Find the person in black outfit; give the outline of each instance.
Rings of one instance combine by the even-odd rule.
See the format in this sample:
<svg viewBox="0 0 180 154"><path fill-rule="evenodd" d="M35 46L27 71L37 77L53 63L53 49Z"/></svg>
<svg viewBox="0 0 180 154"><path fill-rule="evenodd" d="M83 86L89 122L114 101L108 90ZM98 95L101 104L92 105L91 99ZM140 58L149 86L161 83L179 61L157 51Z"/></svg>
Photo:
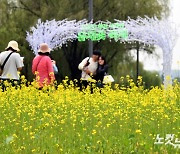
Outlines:
<svg viewBox="0 0 180 154"><path fill-rule="evenodd" d="M97 87L102 88L103 86L103 81L104 77L107 73L108 69L108 65L106 63L105 57L101 56L99 58L97 71L96 72L95 79L97 82Z"/></svg>

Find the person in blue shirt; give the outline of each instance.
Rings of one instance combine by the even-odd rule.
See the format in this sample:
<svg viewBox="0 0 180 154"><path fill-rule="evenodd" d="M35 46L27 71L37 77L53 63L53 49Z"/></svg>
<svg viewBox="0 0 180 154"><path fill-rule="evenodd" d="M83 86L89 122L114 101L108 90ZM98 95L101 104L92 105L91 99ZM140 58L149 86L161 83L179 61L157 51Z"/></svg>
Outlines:
<svg viewBox="0 0 180 154"><path fill-rule="evenodd" d="M55 60L51 60L53 65L54 74L58 74L58 69L56 65L56 61Z"/></svg>

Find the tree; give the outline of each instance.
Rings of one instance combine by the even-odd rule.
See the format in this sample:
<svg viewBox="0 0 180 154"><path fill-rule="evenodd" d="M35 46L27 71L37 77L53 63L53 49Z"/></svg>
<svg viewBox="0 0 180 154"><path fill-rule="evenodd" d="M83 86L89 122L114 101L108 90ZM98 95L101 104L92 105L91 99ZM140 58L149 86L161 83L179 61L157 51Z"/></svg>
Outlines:
<svg viewBox="0 0 180 154"><path fill-rule="evenodd" d="M27 30L28 32L30 27L36 25L37 19L41 18L43 21L52 19L61 20L67 18L80 20L88 17L88 0L75 0L77 1L69 0L17 0L17 2L6 0L1 0L2 4L0 7L0 11L4 12L0 16L0 37L4 39L1 43L0 50L4 50L5 47L9 41L9 40L13 39L17 40L20 44L22 52L22 56L25 56L25 68L23 72L30 81L33 77L31 71L31 64L33 55L29 46L25 39ZM165 0L133 0L129 1L125 0L95 0L94 3L94 21L101 20L107 20L112 21L115 19L126 20L129 15L131 18L135 18L138 16L142 16L146 15L150 17L156 16L160 18L168 13L168 0L164 1ZM81 60L87 56L88 56L88 42L78 42L77 40L73 42L63 46L62 48L52 52L53 57L57 62L60 72L58 78L60 81L66 74L72 79L79 78L80 72L77 67ZM106 40L104 41L94 42L94 49L100 49L105 56L110 66L110 73L114 74L117 72L116 67L119 62L124 61L133 61L129 54L128 49L134 47L130 45L128 47L123 44L113 41Z"/></svg>

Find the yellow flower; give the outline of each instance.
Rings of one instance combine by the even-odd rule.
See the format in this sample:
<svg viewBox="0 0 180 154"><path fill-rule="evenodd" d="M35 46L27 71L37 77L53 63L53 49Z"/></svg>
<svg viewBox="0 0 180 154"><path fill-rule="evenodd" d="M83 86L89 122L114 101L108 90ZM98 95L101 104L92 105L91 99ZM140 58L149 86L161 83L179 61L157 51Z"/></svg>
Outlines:
<svg viewBox="0 0 180 154"><path fill-rule="evenodd" d="M110 125L110 124L106 124L108 128Z"/></svg>
<svg viewBox="0 0 180 154"><path fill-rule="evenodd" d="M139 129L135 131L137 132L135 133L141 133L141 130Z"/></svg>
<svg viewBox="0 0 180 154"><path fill-rule="evenodd" d="M92 135L95 135L96 134L96 130L92 130Z"/></svg>

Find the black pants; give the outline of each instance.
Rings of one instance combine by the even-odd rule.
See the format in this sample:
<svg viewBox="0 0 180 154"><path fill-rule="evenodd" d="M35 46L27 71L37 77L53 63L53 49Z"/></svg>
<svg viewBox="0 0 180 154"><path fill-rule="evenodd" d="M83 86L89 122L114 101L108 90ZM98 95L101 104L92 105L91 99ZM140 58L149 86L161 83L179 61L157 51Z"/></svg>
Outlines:
<svg viewBox="0 0 180 154"><path fill-rule="evenodd" d="M103 88L104 87L104 83L103 85L102 81L98 81L97 80L96 85L98 88Z"/></svg>
<svg viewBox="0 0 180 154"><path fill-rule="evenodd" d="M2 79L1 77L0 81L0 85L2 89L2 91L8 90L7 89L7 87L11 87L11 86L16 88L17 89L20 85L20 80L12 79ZM7 85L6 83L7 81Z"/></svg>
<svg viewBox="0 0 180 154"><path fill-rule="evenodd" d="M93 92L93 85L95 85L91 82L86 80L81 80L80 83L80 91L84 91L83 90L87 89L88 85L90 86L90 90L92 94Z"/></svg>

